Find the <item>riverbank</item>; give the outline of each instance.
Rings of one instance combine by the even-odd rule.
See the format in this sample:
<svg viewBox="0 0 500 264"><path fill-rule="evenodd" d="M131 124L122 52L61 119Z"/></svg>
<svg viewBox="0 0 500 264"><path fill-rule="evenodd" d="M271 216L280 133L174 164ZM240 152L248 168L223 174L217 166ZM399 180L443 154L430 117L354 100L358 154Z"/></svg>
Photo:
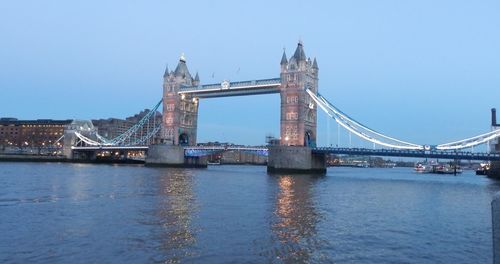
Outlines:
<svg viewBox="0 0 500 264"><path fill-rule="evenodd" d="M0 154L0 162L50 162L79 163L83 163L106 164L143 164L146 162L139 160L120 160L104 159L88 160L72 159L68 159L62 156L53 156L31 155L9 154Z"/></svg>

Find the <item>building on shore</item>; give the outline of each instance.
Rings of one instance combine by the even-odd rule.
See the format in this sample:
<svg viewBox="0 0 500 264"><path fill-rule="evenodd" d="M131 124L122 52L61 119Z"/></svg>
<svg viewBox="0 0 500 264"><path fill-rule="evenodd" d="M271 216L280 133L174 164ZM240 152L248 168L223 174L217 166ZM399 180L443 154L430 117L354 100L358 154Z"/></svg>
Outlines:
<svg viewBox="0 0 500 264"><path fill-rule="evenodd" d="M15 118L6 117L0 118L0 152L16 152L41 153L39 148L61 148L64 142L63 138L65 130L74 130L76 126L80 127L83 123L94 131L94 127L99 134L109 139L112 139L122 134L139 122L139 121L152 110L146 109L135 115L122 119L113 118L94 120L75 120L71 119L61 120L46 119L28 120L19 120ZM155 118L151 118L150 122L146 122L141 129L137 132L137 136L145 136L148 132L152 132L156 126L160 124L161 120L161 114L156 111ZM152 140L147 143L157 142Z"/></svg>
<svg viewBox="0 0 500 264"><path fill-rule="evenodd" d="M0 118L0 145L2 149L9 147L40 147L53 146L58 144L62 144L61 139L64 134L65 127L69 126L74 121L70 119L66 120L38 119L36 120L19 120L15 118Z"/></svg>

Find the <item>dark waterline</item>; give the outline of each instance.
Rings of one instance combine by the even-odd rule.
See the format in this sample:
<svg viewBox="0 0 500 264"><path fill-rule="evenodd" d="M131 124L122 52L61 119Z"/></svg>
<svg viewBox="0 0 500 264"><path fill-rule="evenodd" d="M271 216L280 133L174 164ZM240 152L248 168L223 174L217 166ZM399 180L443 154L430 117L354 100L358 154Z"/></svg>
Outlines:
<svg viewBox="0 0 500 264"><path fill-rule="evenodd" d="M409 168L379 169L330 168L326 176L296 175L267 175L265 167L251 166L214 166L207 169L176 169L82 164L26 163L0 163L0 263L233 263L330 263L492 263L492 251L490 202L495 192L500 190L498 182L466 172L458 176L415 174Z"/></svg>

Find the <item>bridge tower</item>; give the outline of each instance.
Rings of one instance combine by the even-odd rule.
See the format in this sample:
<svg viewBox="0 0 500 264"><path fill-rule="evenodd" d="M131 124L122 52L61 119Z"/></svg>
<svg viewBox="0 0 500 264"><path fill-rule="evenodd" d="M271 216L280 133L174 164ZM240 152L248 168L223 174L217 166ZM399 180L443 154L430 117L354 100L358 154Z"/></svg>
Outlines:
<svg viewBox="0 0 500 264"><path fill-rule="evenodd" d="M317 107L306 91L308 88L314 93L318 93L318 72L319 70L316 59L307 58L304 51L302 42L299 42L293 56L288 60L284 51L281 61L280 89L281 103L280 146L270 146L269 151L267 171L272 173L276 172L293 173L326 173L326 158L324 154L319 154L313 153L312 148L316 147L317 127Z"/></svg>
<svg viewBox="0 0 500 264"><path fill-rule="evenodd" d="M175 71L169 71L167 66L164 73L163 94L163 126L161 140L165 143L169 144L191 146L196 145L197 129L198 103L198 99L187 95L180 96L178 92L181 86L198 86L200 81L197 73L193 79L188 69L184 55L181 55Z"/></svg>
<svg viewBox="0 0 500 264"><path fill-rule="evenodd" d="M305 89L310 89L316 94L318 90L318 73L319 69L315 57L313 62L305 54L302 42L300 40L293 56L288 61L284 50L281 62L281 85L280 89L281 103L281 109L280 144L284 146L300 146L315 147L317 134L317 108Z"/></svg>

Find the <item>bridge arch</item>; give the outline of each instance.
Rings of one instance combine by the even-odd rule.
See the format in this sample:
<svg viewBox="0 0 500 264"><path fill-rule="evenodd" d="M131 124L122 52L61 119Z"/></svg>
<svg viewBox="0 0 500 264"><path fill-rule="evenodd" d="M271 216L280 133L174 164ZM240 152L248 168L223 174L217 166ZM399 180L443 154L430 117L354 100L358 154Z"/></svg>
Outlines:
<svg viewBox="0 0 500 264"><path fill-rule="evenodd" d="M181 133L179 136L178 140L179 144L180 145L184 146L188 146L189 144L189 135L186 133Z"/></svg>
<svg viewBox="0 0 500 264"><path fill-rule="evenodd" d="M311 130L307 130L304 135L304 146L311 147L316 147L316 138L313 131Z"/></svg>

